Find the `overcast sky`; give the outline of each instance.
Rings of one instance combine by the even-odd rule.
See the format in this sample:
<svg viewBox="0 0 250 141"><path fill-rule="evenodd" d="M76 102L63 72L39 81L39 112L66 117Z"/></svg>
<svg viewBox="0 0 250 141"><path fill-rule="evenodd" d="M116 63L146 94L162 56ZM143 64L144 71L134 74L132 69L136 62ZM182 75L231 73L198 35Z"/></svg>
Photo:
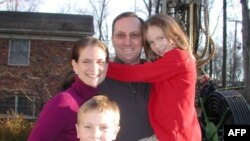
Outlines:
<svg viewBox="0 0 250 141"><path fill-rule="evenodd" d="M141 11L140 13L141 9L145 9L144 7L143 0L109 0L108 10L109 14L107 18L109 20L107 21L112 21L116 15L117 16L120 13L126 11L134 11L136 10L135 5L137 8L137 13L144 19L146 19L146 15L142 12ZM71 13L77 13L77 9L80 7L88 7L88 0L43 0L43 4L39 7L39 11L42 12L62 12L62 9L66 9L64 8L71 3L71 7L74 7L74 9L71 9ZM216 25L219 26L216 28L216 32L213 38L222 37L222 22L223 18L222 7L222 2L224 1L216 1L213 5L211 10L209 14L210 14L210 26L211 34L214 30ZM241 21L242 17L241 16L241 6L239 1L237 0L238 1L229 0L228 3L228 12L227 14L228 18ZM229 22L228 25L228 32L234 32L235 23L233 22ZM241 25L239 22L238 27L238 31L237 32L240 39L241 37ZM233 2L235 3L233 4L229 4ZM111 26L111 23L108 24Z"/></svg>
<svg viewBox="0 0 250 141"><path fill-rule="evenodd" d="M75 12L72 8L71 13L77 13L77 9L82 8L83 8L87 9L89 6L89 0L43 0L42 4L40 5L39 10L41 12L61 12L61 10L66 8L67 10L67 5L71 4L70 5L75 8ZM109 17L114 17L120 13L121 13L125 11L135 11L135 6L139 7L142 9L144 9L144 5L142 0L106 0L109 1L108 5ZM143 15L141 14L141 16L145 16Z"/></svg>
<svg viewBox="0 0 250 141"><path fill-rule="evenodd" d="M80 8L83 9L87 10L89 6L88 2L90 1L88 0L41 0L41 4L39 6L37 10L38 12L59 13L61 12L66 13L77 14L77 13ZM144 19L146 19L146 15L142 12L141 11L146 8L145 7L143 1L144 0L107 0L109 1L108 8L108 15L107 19L110 30L111 28L111 24L113 19L119 14L126 11L136 11L138 15ZM215 0L215 1L209 14L210 16L210 31L211 35L215 30L215 32L212 37L218 42L222 42L222 22L223 18L222 7L222 2L224 1L217 1ZM228 10L227 14L228 18L235 20L241 21L242 18L241 13L241 5L239 0L228 0ZM228 22L228 34L233 34L235 29L235 22ZM241 39L242 34L241 33L241 23L238 24L237 33L237 38ZM4 10L1 4L0 9L0 10ZM231 4L229 3L234 3L235 4ZM69 11L66 10L69 9Z"/></svg>

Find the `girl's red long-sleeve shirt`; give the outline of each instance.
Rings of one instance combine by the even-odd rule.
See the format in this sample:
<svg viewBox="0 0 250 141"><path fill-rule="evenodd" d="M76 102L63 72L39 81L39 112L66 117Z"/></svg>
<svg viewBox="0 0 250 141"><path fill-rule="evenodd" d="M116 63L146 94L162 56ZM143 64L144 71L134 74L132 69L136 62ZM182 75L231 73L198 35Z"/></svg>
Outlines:
<svg viewBox="0 0 250 141"><path fill-rule="evenodd" d="M195 108L194 104L195 98L196 70L195 59L185 51L176 48L164 54L165 55L154 62L147 62L143 64L139 65L124 65L110 62L107 75L111 78L116 79L123 81L130 82L150 82L152 86L150 94L149 107L149 111L150 121L152 126L159 141L201 141L201 132Z"/></svg>

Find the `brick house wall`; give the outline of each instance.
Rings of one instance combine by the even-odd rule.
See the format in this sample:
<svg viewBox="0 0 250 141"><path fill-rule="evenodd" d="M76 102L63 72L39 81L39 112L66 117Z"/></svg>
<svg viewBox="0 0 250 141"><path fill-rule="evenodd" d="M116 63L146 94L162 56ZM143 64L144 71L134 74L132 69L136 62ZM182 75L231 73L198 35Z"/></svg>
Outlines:
<svg viewBox="0 0 250 141"><path fill-rule="evenodd" d="M66 75L71 69L71 49L75 41L86 35L93 35L94 31L93 26L93 17L80 15L76 16L59 14L35 13L0 12L0 18L5 20L5 24L3 20L0 21L0 113L3 113L10 108L16 112L24 114L29 118L34 118L41 109L45 102L58 92L60 86ZM11 40L20 39L28 40L30 45L29 52L29 65L9 65ZM23 16L29 17L33 18L28 23L28 27L26 21L21 18ZM42 18L43 24L38 20ZM16 20L19 16L20 21ZM82 22L79 18L86 21ZM37 18L37 20L33 19Z"/></svg>
<svg viewBox="0 0 250 141"><path fill-rule="evenodd" d="M30 55L30 66L12 66L8 65L9 39L0 39L0 64L1 68L0 71L0 90L3 91L13 92L16 91L22 91L30 95L36 95L36 93L32 87L35 83L40 83L44 82L49 91L49 95L53 95L56 92L59 85L63 79L64 73L71 69L70 62L71 48L74 43L73 41L57 41L35 40L31 40Z"/></svg>

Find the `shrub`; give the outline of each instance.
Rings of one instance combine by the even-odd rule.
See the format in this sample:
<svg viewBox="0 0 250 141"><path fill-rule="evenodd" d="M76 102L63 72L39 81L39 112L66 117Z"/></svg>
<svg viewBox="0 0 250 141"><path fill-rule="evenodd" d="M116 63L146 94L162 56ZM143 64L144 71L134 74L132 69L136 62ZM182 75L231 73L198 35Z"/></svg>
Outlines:
<svg viewBox="0 0 250 141"><path fill-rule="evenodd" d="M28 121L24 119L22 114L16 114L16 113L12 111L8 111L6 115L1 114L0 117L0 141L26 141L29 134L33 126L33 123Z"/></svg>

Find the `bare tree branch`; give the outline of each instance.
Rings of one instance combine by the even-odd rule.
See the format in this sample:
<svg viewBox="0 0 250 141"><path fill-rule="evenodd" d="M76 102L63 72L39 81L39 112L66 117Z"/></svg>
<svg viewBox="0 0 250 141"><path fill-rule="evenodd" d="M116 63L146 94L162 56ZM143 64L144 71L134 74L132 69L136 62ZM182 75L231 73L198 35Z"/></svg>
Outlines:
<svg viewBox="0 0 250 141"><path fill-rule="evenodd" d="M107 23L106 19L108 15L107 12L107 8L109 1L107 0L97 1L99 0L89 0L90 2L90 4L93 9L93 13L95 21L97 25L98 35L100 40L105 41L105 42L108 41L107 35L104 35L104 31L108 31L105 26L105 22Z"/></svg>
<svg viewBox="0 0 250 141"><path fill-rule="evenodd" d="M6 10L11 11L36 11L37 7L41 2L41 0L4 0L0 2L0 4L6 4Z"/></svg>

